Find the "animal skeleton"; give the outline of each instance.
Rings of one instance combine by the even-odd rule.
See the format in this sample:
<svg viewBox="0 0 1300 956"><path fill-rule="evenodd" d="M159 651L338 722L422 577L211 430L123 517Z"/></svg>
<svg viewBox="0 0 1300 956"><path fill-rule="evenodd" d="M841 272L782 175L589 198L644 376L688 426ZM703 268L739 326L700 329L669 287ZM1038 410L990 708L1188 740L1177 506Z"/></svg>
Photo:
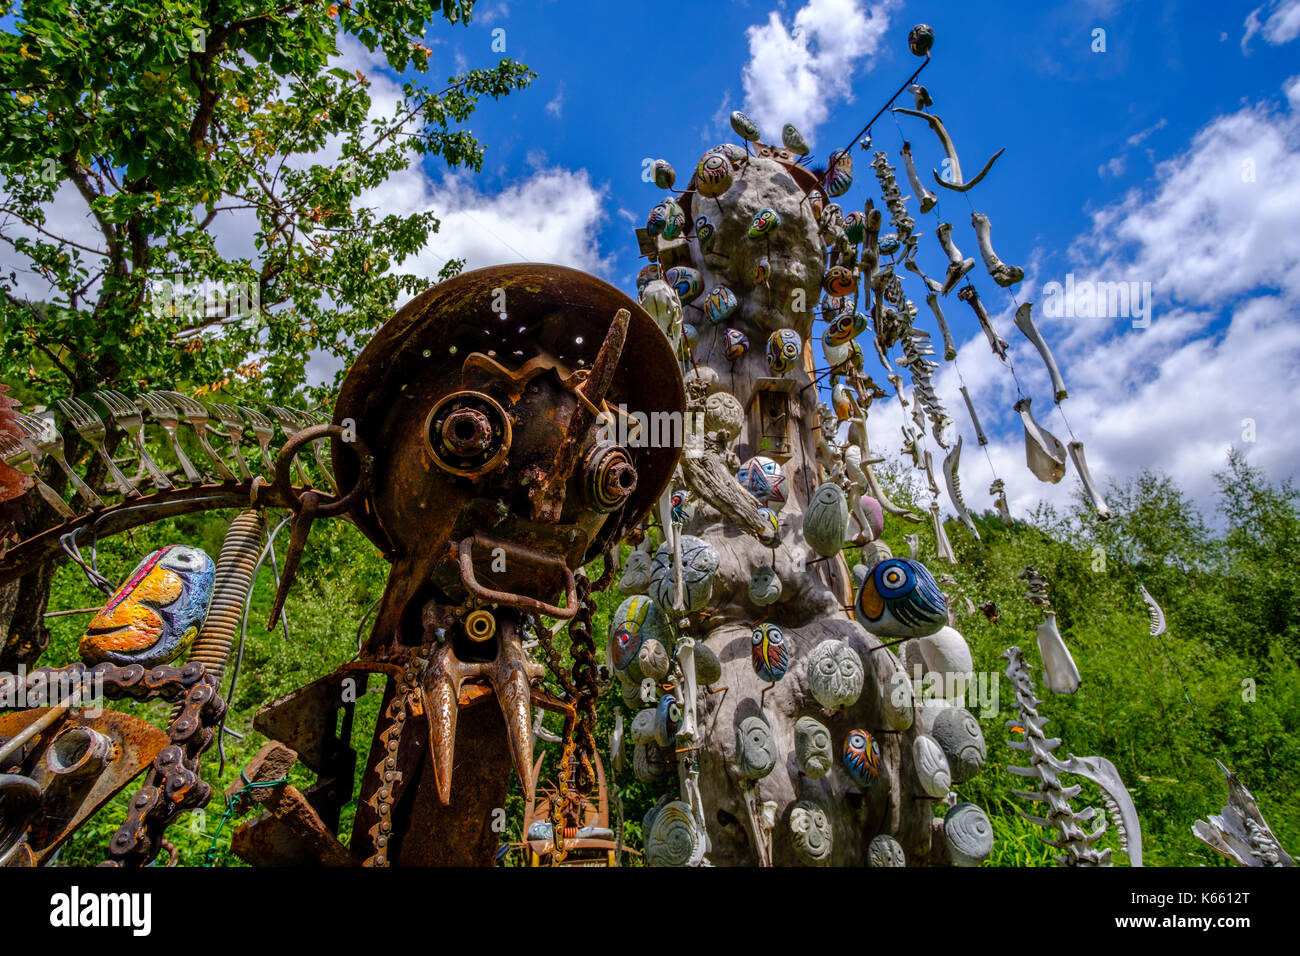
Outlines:
<svg viewBox="0 0 1300 956"><path fill-rule="evenodd" d="M935 535L938 558L952 564L958 563L941 520L937 503L931 503L930 510Z"/></svg>
<svg viewBox="0 0 1300 956"><path fill-rule="evenodd" d="M891 222L895 229L900 243L907 243L915 227L915 222L906 210L905 201L897 185L894 169L889 163L886 152L876 151L871 164L879 181L881 190L891 217Z"/></svg>
<svg viewBox="0 0 1300 956"><path fill-rule="evenodd" d="M1254 867L1272 866L1295 867L1294 861L1281 847L1276 837L1262 816L1252 794L1224 764L1216 759L1216 763L1228 782L1229 801L1218 816L1210 816L1208 821L1198 820L1192 826L1193 834L1218 854L1239 866Z"/></svg>
<svg viewBox="0 0 1300 956"><path fill-rule="evenodd" d="M938 115L897 107L892 111L924 119L938 137L946 155L948 168L951 175L951 181L946 181L940 177L937 170L931 170L935 180L942 187L961 192L966 192L982 180L1005 150L1001 149L990 158L976 176L968 182L964 180L959 160L953 143L941 120Z"/></svg>
<svg viewBox="0 0 1300 956"><path fill-rule="evenodd" d="M1049 688L1057 693L1073 694L1081 685L1081 676L1057 626L1055 613L1050 610L1047 580L1031 565L1026 567L1019 577L1027 582L1028 590L1024 597L1043 611L1043 621L1039 624L1036 634L1038 646Z"/></svg>
<svg viewBox="0 0 1300 956"><path fill-rule="evenodd" d="M982 213L972 212L972 224L975 230L982 257L990 275L998 285L1005 288L1019 283L1024 277L1023 269L1003 263L993 250L991 243L991 224L989 218Z"/></svg>
<svg viewBox="0 0 1300 956"><path fill-rule="evenodd" d="M995 498L995 507L1005 526L1010 527L1014 524L1006 499L1004 481L997 477L990 485L989 494Z"/></svg>
<svg viewBox="0 0 1300 956"><path fill-rule="evenodd" d="M1146 605L1149 619L1149 628L1151 637L1158 637L1166 633L1166 623L1164 614L1161 608L1143 585L1139 584L1139 590Z"/></svg>

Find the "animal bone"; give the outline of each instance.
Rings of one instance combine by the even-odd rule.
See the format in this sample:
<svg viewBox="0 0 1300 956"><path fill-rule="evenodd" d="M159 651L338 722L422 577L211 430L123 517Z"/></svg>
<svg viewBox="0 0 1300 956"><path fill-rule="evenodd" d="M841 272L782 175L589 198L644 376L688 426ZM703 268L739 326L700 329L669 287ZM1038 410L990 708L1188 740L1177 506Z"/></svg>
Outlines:
<svg viewBox="0 0 1300 956"><path fill-rule="evenodd" d="M978 541L981 537L962 497L959 480L958 468L963 439L959 435L953 449L944 457L943 470L949 497L961 521Z"/></svg>
<svg viewBox="0 0 1300 956"><path fill-rule="evenodd" d="M934 114L897 107L892 111L924 119L938 137L947 157L947 162L951 178L950 182L942 179L936 170L931 170L935 180L942 187L961 192L967 192L982 180L1005 150L1001 148L989 159L977 175L968 182L964 180L960 164L955 147L940 118Z"/></svg>
<svg viewBox="0 0 1300 956"><path fill-rule="evenodd" d="M979 247L988 272L998 285L1005 288L1019 283L1024 277L1023 269L1003 263L996 254L991 244L991 224L989 218L982 213L972 212L972 224L976 232Z"/></svg>
<svg viewBox="0 0 1300 956"><path fill-rule="evenodd" d="M1040 480L1055 484L1065 475L1065 462L1066 450L1059 440L1035 421L1030 410L1031 398L1025 397L1017 401L1014 408L1021 416L1025 432L1027 465L1032 473Z"/></svg>
<svg viewBox="0 0 1300 956"><path fill-rule="evenodd" d="M1251 793L1225 765L1216 759L1216 763L1227 780L1229 789L1229 801L1218 816L1210 816L1208 821L1197 820L1192 827L1193 834L1217 853L1239 866L1255 867L1270 866L1294 867L1295 863L1281 847L1277 839L1263 818Z"/></svg>
<svg viewBox="0 0 1300 956"><path fill-rule="evenodd" d="M1149 629L1151 637L1158 637L1166 633L1166 620L1162 609L1142 584L1138 585L1143 600L1146 605L1149 618Z"/></svg>
<svg viewBox="0 0 1300 956"><path fill-rule="evenodd" d="M945 297L967 273L973 269L975 262L973 257L963 258L951 237L952 223L941 223L936 230L936 234L949 260L949 264L944 282L940 290Z"/></svg>
<svg viewBox="0 0 1300 956"><path fill-rule="evenodd" d="M1043 622L1039 624L1036 632L1038 647L1043 661L1044 675L1049 688L1056 693L1069 694L1075 693L1081 684L1081 676L1069 650L1057 626L1055 612L1045 610Z"/></svg>
<svg viewBox="0 0 1300 956"><path fill-rule="evenodd" d="M1053 356L1047 343L1034 323L1031 313L1032 303L1024 302L1017 310L1014 320L1016 326L1037 349L1046 367L1053 387L1054 401L1058 404L1067 397L1066 387Z"/></svg>
<svg viewBox="0 0 1300 956"><path fill-rule="evenodd" d="M908 179L913 191L918 197L920 201L920 209L923 214L928 213L937 203L937 196L930 192L921 181L916 170L910 144L904 141L901 151L904 161Z"/></svg>
<svg viewBox="0 0 1300 956"><path fill-rule="evenodd" d="M995 497L995 507L1005 526L1011 527L1014 523L1007 504L1003 479L997 478L990 485L989 494Z"/></svg>
<svg viewBox="0 0 1300 956"><path fill-rule="evenodd" d="M913 83L908 89L913 95L917 110L922 110L926 107L933 105L933 100L926 87Z"/></svg>
<svg viewBox="0 0 1300 956"><path fill-rule="evenodd" d="M1112 515L1100 491L1090 473L1085 457L1082 443L1076 440L1069 443L1068 448L1070 457L1099 518L1107 521Z"/></svg>
<svg viewBox="0 0 1300 956"><path fill-rule="evenodd" d="M957 352L951 331L943 314L937 297L932 290L927 294L926 299L927 304L933 313L942 335L944 343L944 360L953 361L957 356ZM982 441L981 444L987 443Z"/></svg>
<svg viewBox="0 0 1300 956"><path fill-rule="evenodd" d="M938 558L952 564L958 564L957 559L953 551L942 522L937 504L931 504L930 509L932 523L935 533Z"/></svg>
<svg viewBox="0 0 1300 956"><path fill-rule="evenodd" d="M680 637L676 645L676 658L681 672L680 681L681 693L679 702L682 710L681 724L676 733L677 739L687 745L694 743L697 733L696 695L695 640L688 637Z"/></svg>
<svg viewBox="0 0 1300 956"><path fill-rule="evenodd" d="M1001 360L1006 361L1008 342L1000 337L992 327L991 320L975 288L968 285L959 291L958 297L969 304L974 312L979 323L984 332L992 350Z"/></svg>
<svg viewBox="0 0 1300 956"><path fill-rule="evenodd" d="M976 432L978 445L984 446L988 444L988 439L982 429L981 424L970 397L966 385L961 385L960 389Z"/></svg>

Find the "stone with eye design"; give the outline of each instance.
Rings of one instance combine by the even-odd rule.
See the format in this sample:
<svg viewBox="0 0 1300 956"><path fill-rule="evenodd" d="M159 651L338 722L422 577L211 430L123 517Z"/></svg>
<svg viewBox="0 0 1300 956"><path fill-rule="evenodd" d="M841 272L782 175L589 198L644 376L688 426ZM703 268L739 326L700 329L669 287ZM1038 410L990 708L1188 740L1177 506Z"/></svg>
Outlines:
<svg viewBox="0 0 1300 956"><path fill-rule="evenodd" d="M774 683L784 677L789 665L789 655L783 632L778 625L769 622L764 622L754 626L751 633L751 661L754 671L760 679Z"/></svg>
<svg viewBox="0 0 1300 956"><path fill-rule="evenodd" d="M741 721L736 733L736 760L741 775L745 780L755 781L767 776L775 766L777 758L777 747L769 727L761 717L751 716Z"/></svg>
<svg viewBox="0 0 1300 956"><path fill-rule="evenodd" d="M719 152L711 152L702 158L697 167L695 180L697 192L704 197L715 199L727 191L733 183L732 165L728 158Z"/></svg>
<svg viewBox="0 0 1300 956"><path fill-rule="evenodd" d="M789 821L792 846L801 862L809 866L825 866L829 864L833 841L833 832L829 817L824 807L814 800L804 799L796 802L792 807Z"/></svg>
<svg viewBox="0 0 1300 956"><path fill-rule="evenodd" d="M774 210L765 207L757 212L752 219L748 234L749 239L767 238L774 234L781 224L780 218Z"/></svg>
<svg viewBox="0 0 1300 956"><path fill-rule="evenodd" d="M681 535L681 552L684 610L691 613L701 610L709 600L714 576L719 566L720 559L717 551L704 539L689 535ZM660 608L672 609L676 594L676 578L672 549L664 543L657 550L653 559L650 594Z"/></svg>
<svg viewBox="0 0 1300 956"><path fill-rule="evenodd" d="M629 671L636 660L645 640L653 639L661 643L667 636L667 622L653 601L644 595L637 594L627 598L617 608L611 618L609 633L609 644L610 658L617 671ZM639 673L634 678L639 681L641 677ZM645 552L633 552L634 556Z"/></svg>
<svg viewBox="0 0 1300 956"><path fill-rule="evenodd" d="M774 567L770 565L760 565L753 570L750 581L749 590L750 601L759 606L767 606L773 604L780 598L782 591L782 582Z"/></svg>
<svg viewBox="0 0 1300 956"><path fill-rule="evenodd" d="M977 720L969 711L963 708L953 707L943 709L935 719L931 735L939 745L948 761L953 783L958 784L968 781L980 773L984 766L986 758L986 744Z"/></svg>
<svg viewBox="0 0 1300 956"><path fill-rule="evenodd" d="M725 340L725 354L728 360L733 361L739 360L747 352L749 345L748 337L742 332L728 327L724 332Z"/></svg>
<svg viewBox="0 0 1300 956"><path fill-rule="evenodd" d="M854 729L849 732L845 739L843 751L843 762L845 770L853 781L860 786L870 787L879 776L881 764L881 751L879 745L866 729Z"/></svg>
<svg viewBox="0 0 1300 956"><path fill-rule="evenodd" d="M864 680L864 671L860 657L855 651L841 640L833 638L819 643L808 655L807 670L809 685L812 695L827 712L837 712L855 703L861 694Z"/></svg>
<svg viewBox="0 0 1300 956"><path fill-rule="evenodd" d="M851 155L847 151L837 150L830 155L824 181L828 195L832 197L838 197L847 193L853 183L853 164Z"/></svg>
<svg viewBox="0 0 1300 956"><path fill-rule="evenodd" d="M777 376L785 375L794 369L802 353L802 339L794 329L782 328L772 333L769 337L766 350L766 358L769 369Z"/></svg>
<svg viewBox="0 0 1300 956"><path fill-rule="evenodd" d="M730 123L734 131L744 139L750 142L757 142L760 137L760 132L756 124L744 113L738 110L732 112L730 116Z"/></svg>
<svg viewBox="0 0 1300 956"><path fill-rule="evenodd" d="M674 185L676 176L675 171L671 164L667 160L661 159L656 159L652 166L653 178L655 185L662 189L671 189Z"/></svg>
<svg viewBox="0 0 1300 956"><path fill-rule="evenodd" d="M970 803L958 803L946 813L943 824L943 838L950 862L957 866L977 866L991 854L994 840L993 828L987 814L977 805Z"/></svg>
<svg viewBox="0 0 1300 956"><path fill-rule="evenodd" d="M804 774L813 779L819 779L829 772L833 763L832 740L830 730L812 716L803 716L796 721L794 727L796 758Z"/></svg>
<svg viewBox="0 0 1300 956"><path fill-rule="evenodd" d="M667 747L675 743L677 731L680 727L682 717L681 708L673 694L664 694L660 699L655 709L654 730L654 740L662 747Z"/></svg>
<svg viewBox="0 0 1300 956"><path fill-rule="evenodd" d="M637 682L649 678L657 683L663 681L667 676L669 668L669 655L664 643L655 638L645 638L627 670L628 675Z"/></svg>
<svg viewBox="0 0 1300 956"><path fill-rule="evenodd" d="M875 867L902 867L906 866L904 852L900 844L891 836L887 834L880 834L872 839L868 847L868 866Z"/></svg>
<svg viewBox="0 0 1300 956"><path fill-rule="evenodd" d="M849 518L846 496L838 484L828 481L817 487L809 501L803 517L803 535L810 547L823 557L832 557L840 552L844 544Z"/></svg>

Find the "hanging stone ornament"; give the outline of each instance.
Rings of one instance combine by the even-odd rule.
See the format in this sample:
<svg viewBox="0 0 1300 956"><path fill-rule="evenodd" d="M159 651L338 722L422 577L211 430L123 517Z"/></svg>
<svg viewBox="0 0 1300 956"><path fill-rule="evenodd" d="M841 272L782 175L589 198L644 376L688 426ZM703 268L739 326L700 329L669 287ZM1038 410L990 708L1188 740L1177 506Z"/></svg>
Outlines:
<svg viewBox="0 0 1300 956"><path fill-rule="evenodd" d="M994 838L993 828L987 814L977 805L970 803L958 803L946 813L943 824L944 843L950 863L956 866L978 866L992 853Z"/></svg>
<svg viewBox="0 0 1300 956"><path fill-rule="evenodd" d="M714 684L722 678L722 666L719 657L706 644L697 641L694 650L694 664L697 683L706 686Z"/></svg>
<svg viewBox="0 0 1300 956"><path fill-rule="evenodd" d="M625 596L646 594L648 590L652 560L650 553L636 549L629 554L618 584L618 590Z"/></svg>
<svg viewBox="0 0 1300 956"><path fill-rule="evenodd" d="M844 345L866 330L868 326L867 316L860 312L843 312L833 317L827 329L823 334L823 346L835 346Z"/></svg>
<svg viewBox="0 0 1300 956"><path fill-rule="evenodd" d="M610 658L617 672L627 670L635 661L644 641L648 638L664 642L668 637L667 622L659 609L650 598L642 595L634 595L624 600L615 611L611 618L609 633Z"/></svg>
<svg viewBox="0 0 1300 956"><path fill-rule="evenodd" d="M809 501L803 517L803 532L805 540L813 550L823 557L832 557L842 550L848 525L849 515L845 494L839 485L833 482L825 482L816 489Z"/></svg>
<svg viewBox="0 0 1300 956"><path fill-rule="evenodd" d="M860 244L866 237L866 215L860 211L852 211L845 216L843 225L846 237L851 244Z"/></svg>
<svg viewBox="0 0 1300 956"><path fill-rule="evenodd" d="M952 780L950 768L943 750L933 738L924 734L918 734L913 741L913 762L920 787L929 796L937 800L945 799L950 789Z"/></svg>
<svg viewBox="0 0 1300 956"><path fill-rule="evenodd" d="M682 303L687 303L698 297L702 290L702 279L700 271L686 266L677 266L667 270L664 279L674 289Z"/></svg>
<svg viewBox="0 0 1300 956"><path fill-rule="evenodd" d="M847 386L842 383L838 383L832 387L832 406L838 422L848 421L853 415L855 404L853 397Z"/></svg>
<svg viewBox="0 0 1300 956"><path fill-rule="evenodd" d="M920 57L928 56L933 45L935 37L935 32L931 26L923 22L914 26L910 31L908 37L908 46L913 55Z"/></svg>
<svg viewBox="0 0 1300 956"><path fill-rule="evenodd" d="M774 548L779 546L780 540L780 522L777 512L767 507L759 507L758 514L766 529L766 533L756 533L757 539L766 546Z"/></svg>
<svg viewBox="0 0 1300 956"><path fill-rule="evenodd" d="M828 167L823 183L829 197L839 197L848 192L853 182L853 163L851 154L844 150L837 150L830 155L828 162Z"/></svg>
<svg viewBox="0 0 1300 956"><path fill-rule="evenodd" d="M652 263L639 270L636 280L636 285L638 298L640 298L649 282L663 278L662 269L658 263Z"/></svg>
<svg viewBox="0 0 1300 956"><path fill-rule="evenodd" d="M936 632L947 623L947 604L931 573L921 563L905 558L893 557L879 562L871 571L857 595L856 609L859 622L878 637L922 637Z"/></svg>
<svg viewBox="0 0 1300 956"><path fill-rule="evenodd" d="M639 649L626 671L627 675L637 682L649 679L657 683L664 681L670 668L670 656L664 641L646 636L642 641Z"/></svg>
<svg viewBox="0 0 1300 956"><path fill-rule="evenodd" d="M952 774L953 783L960 784L968 781L980 773L986 762L986 744L977 720L967 709L956 707L941 709L934 721L931 735L942 749Z"/></svg>
<svg viewBox="0 0 1300 956"><path fill-rule="evenodd" d="M733 182L732 164L723 154L714 152L707 154L700 160L696 172L696 191L702 196L712 199L717 199L730 188Z"/></svg>
<svg viewBox="0 0 1300 956"><path fill-rule="evenodd" d="M842 297L851 296L856 289L857 285L856 277L852 270L844 266L833 266L827 270L823 279L823 289L829 296Z"/></svg>
<svg viewBox="0 0 1300 956"><path fill-rule="evenodd" d="M681 708L673 694L665 694L659 700L654 710L654 739L662 747L668 747L674 744L677 732L681 725L682 717Z"/></svg>
<svg viewBox="0 0 1300 956"><path fill-rule="evenodd" d="M653 279L642 290L640 300L642 307L648 312L671 343L676 344L681 333L682 313L681 301L671 286L662 279Z"/></svg>
<svg viewBox="0 0 1300 956"><path fill-rule="evenodd" d="M813 717L804 715L796 721L794 728L796 758L804 774L812 779L819 779L829 772L833 763L832 739L829 729Z"/></svg>
<svg viewBox="0 0 1300 956"><path fill-rule="evenodd" d="M884 512L878 500L871 496L863 494L859 500L861 513L866 517L869 527L864 529L869 535L871 541L878 540L883 533L884 527Z"/></svg>
<svg viewBox="0 0 1300 956"><path fill-rule="evenodd" d="M758 259L754 266L752 277L755 286L765 285L770 277L771 271L769 258L765 256Z"/></svg>
<svg viewBox="0 0 1300 956"><path fill-rule="evenodd" d="M670 499L671 512L673 521L685 524L692 515L692 510L688 508L689 492L684 489L677 489L672 492Z"/></svg>
<svg viewBox="0 0 1300 956"><path fill-rule="evenodd" d="M721 431L728 442L739 436L744 424L744 410L738 399L729 392L719 391L709 395L705 402L704 425L706 432L711 435Z"/></svg>
<svg viewBox="0 0 1300 956"><path fill-rule="evenodd" d="M910 729L914 721L914 693L911 681L904 671L895 671L885 681L882 690L882 712L886 725L889 729L902 732Z"/></svg>
<svg viewBox="0 0 1300 956"><path fill-rule="evenodd" d="M725 347L724 352L727 359L734 362L740 359L747 352L749 345L749 340L744 333L728 327L724 332Z"/></svg>
<svg viewBox="0 0 1300 956"><path fill-rule="evenodd" d="M705 152L705 155L719 153L731 161L733 165L743 164L749 159L749 155L744 147L739 146L733 143L721 143L712 147Z"/></svg>
<svg viewBox="0 0 1300 956"><path fill-rule="evenodd" d="M641 782L651 784L658 782L667 776L672 762L660 747L655 742L649 742L635 747L633 758L633 767L635 775Z"/></svg>
<svg viewBox="0 0 1300 956"><path fill-rule="evenodd" d="M809 155L810 149L804 137L795 126L787 122L782 129L782 140L785 147L800 156Z"/></svg>
<svg viewBox="0 0 1300 956"><path fill-rule="evenodd" d="M760 138L760 131L754 122L744 113L738 110L732 112L730 116L730 123L733 130L743 139L749 142L758 142Z"/></svg>
<svg viewBox="0 0 1300 956"><path fill-rule="evenodd" d="M705 215L701 215L696 218L695 225L695 233L700 249L702 253L707 252L712 246L715 233L714 227Z"/></svg>
<svg viewBox="0 0 1300 956"><path fill-rule="evenodd" d="M866 729L856 729L849 731L845 740L843 752L843 763L846 771L852 780L859 786L870 787L879 776L881 756L879 745Z"/></svg>
<svg viewBox="0 0 1300 956"><path fill-rule="evenodd" d="M728 288L724 286L716 286L708 294L703 306L703 310L710 323L715 325L723 321L735 311L738 303L735 294Z"/></svg>
<svg viewBox="0 0 1300 956"><path fill-rule="evenodd" d="M749 587L749 595L751 602L758 606L768 606L774 603L780 598L782 591L782 582L774 567L767 565L760 565L752 571Z"/></svg>
<svg viewBox="0 0 1300 956"><path fill-rule="evenodd" d="M879 834L871 840L868 846L867 865L871 867L902 867L906 865L904 852L900 844L891 836L887 834Z"/></svg>
<svg viewBox="0 0 1300 956"><path fill-rule="evenodd" d="M637 713L632 722L630 730L630 739L634 746L641 745L655 740L655 729L657 714L657 708L644 708Z"/></svg>
<svg viewBox="0 0 1300 956"><path fill-rule="evenodd" d="M775 766L777 758L777 747L770 729L762 717L752 716L742 720L737 730L736 741L736 757L741 776L747 780L758 780L768 775Z"/></svg>
<svg viewBox="0 0 1300 956"><path fill-rule="evenodd" d="M755 214L751 222L747 236L751 239L770 238L779 228L782 222L776 212L770 208L764 207Z"/></svg>
<svg viewBox="0 0 1300 956"><path fill-rule="evenodd" d="M704 539L689 535L681 535L681 552L684 610L690 614L700 610L707 604L711 593L713 578L719 566L719 553ZM673 564L673 550L666 542L658 548L654 556L650 586L650 596L660 608L666 611L674 607L676 580Z"/></svg>
<svg viewBox="0 0 1300 956"><path fill-rule="evenodd" d="M684 867L692 861L700 848L701 836L693 818L689 805L682 801L671 801L656 812L645 842L645 860L649 867Z"/></svg>
<svg viewBox="0 0 1300 956"><path fill-rule="evenodd" d="M770 507L776 510L783 508L787 499L786 486L786 477L780 465L773 460L764 456L754 456L737 473L738 482L755 498L759 505Z"/></svg>
<svg viewBox="0 0 1300 956"><path fill-rule="evenodd" d="M879 252L883 255L891 256L898 252L901 248L901 242L896 234L891 233L880 236L878 242L878 246Z"/></svg>
<svg viewBox="0 0 1300 956"><path fill-rule="evenodd" d="M675 170L667 160L661 159L656 159L652 166L653 180L656 186L665 190L670 189L674 186L676 177Z"/></svg>
<svg viewBox="0 0 1300 956"><path fill-rule="evenodd" d="M833 638L819 643L809 655L807 661L807 671L810 690L815 700L829 713L836 713L854 704L861 695L864 679L864 669L860 658L856 652L841 640Z"/></svg>
<svg viewBox="0 0 1300 956"><path fill-rule="evenodd" d="M789 822L792 846L799 860L806 866L825 866L829 864L832 850L832 828L829 817L824 808L814 800L802 799L792 805Z"/></svg>
<svg viewBox="0 0 1300 956"><path fill-rule="evenodd" d="M776 375L785 375L795 368L802 352L802 341L795 329L783 328L772 333L768 340L766 352L767 363L771 371Z"/></svg>
<svg viewBox="0 0 1300 956"><path fill-rule="evenodd" d="M699 342L699 331L695 326L689 323L684 323L682 330L682 339L684 356L688 356L693 353Z"/></svg>
<svg viewBox="0 0 1300 956"><path fill-rule="evenodd" d="M661 236L666 240L673 240L678 238L684 233L686 226L686 221L684 212L675 200L670 199L665 201L667 216Z"/></svg>
<svg viewBox="0 0 1300 956"><path fill-rule="evenodd" d="M669 205L672 201L665 199L655 205L650 212L647 219L646 228L647 233L653 237L663 235L667 227L670 214Z"/></svg>
<svg viewBox="0 0 1300 956"><path fill-rule="evenodd" d="M774 683L784 677L789 665L789 657L783 632L780 627L770 622L765 622L755 626L751 633L751 662L754 670L759 678L770 683Z"/></svg>

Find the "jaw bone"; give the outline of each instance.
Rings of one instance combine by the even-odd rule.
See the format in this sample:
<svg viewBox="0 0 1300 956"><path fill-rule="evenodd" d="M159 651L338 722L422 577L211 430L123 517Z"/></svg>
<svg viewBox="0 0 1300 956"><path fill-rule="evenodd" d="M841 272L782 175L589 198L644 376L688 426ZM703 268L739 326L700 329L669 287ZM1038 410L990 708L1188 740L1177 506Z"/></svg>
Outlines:
<svg viewBox="0 0 1300 956"><path fill-rule="evenodd" d="M1058 404L1068 396L1065 384L1050 348L1038 329L1031 315L1032 303L1024 302L1017 310L1013 323L1037 349L1047 369L1053 387L1054 401Z"/></svg>
<svg viewBox="0 0 1300 956"><path fill-rule="evenodd" d="M1014 409L1020 414L1024 426L1026 446L1026 461L1031 472L1040 480L1055 484L1064 477L1066 450L1059 440L1034 420L1030 409L1031 398L1025 397L1016 402Z"/></svg>
<svg viewBox="0 0 1300 956"><path fill-rule="evenodd" d="M958 468L963 438L959 435L953 448L945 457L943 464L943 471L949 497L961 521L976 539L980 541L980 535L962 497L959 480Z"/></svg>
<svg viewBox="0 0 1300 956"><path fill-rule="evenodd" d="M901 151L904 160L907 176L913 191L917 196L920 202L920 209L923 214L927 213L937 204L937 196L930 192L921 181L915 167L913 156L909 142L904 142Z"/></svg>
<svg viewBox="0 0 1300 956"><path fill-rule="evenodd" d="M1023 269L1003 263L996 254L991 244L991 224L989 218L982 213L972 212L972 224L974 228L983 260L990 275L998 285L1005 288L1019 283L1024 277Z"/></svg>
<svg viewBox="0 0 1300 956"><path fill-rule="evenodd" d="M952 223L941 223L936 230L936 234L949 260L949 264L945 280L940 291L945 297L967 273L972 270L976 261L971 257L963 258L951 237Z"/></svg>
<svg viewBox="0 0 1300 956"><path fill-rule="evenodd" d="M1143 585L1138 585L1143 600L1147 607L1150 633L1152 637L1158 637L1166 633L1166 623L1163 611L1158 604Z"/></svg>
<svg viewBox="0 0 1300 956"><path fill-rule="evenodd" d="M1009 343L998 335L992 327L991 320L975 288L969 285L958 292L959 298L968 303L974 312L978 321L988 340L992 350L1001 360L1005 361Z"/></svg>
<svg viewBox="0 0 1300 956"><path fill-rule="evenodd" d="M966 192L982 180L1005 150L1001 149L990 158L976 176L968 182L964 180L960 164L955 147L940 118L934 114L898 107L893 112L920 118L926 121L939 139L947 158L948 167L951 174L951 181L946 181L940 177L937 170L931 170L935 180L942 187L961 192Z"/></svg>
<svg viewBox="0 0 1300 956"><path fill-rule="evenodd" d="M1068 449L1070 457L1099 518L1103 520L1108 520L1112 514L1099 489L1092 477L1085 458L1083 444L1077 440L1069 443Z"/></svg>

